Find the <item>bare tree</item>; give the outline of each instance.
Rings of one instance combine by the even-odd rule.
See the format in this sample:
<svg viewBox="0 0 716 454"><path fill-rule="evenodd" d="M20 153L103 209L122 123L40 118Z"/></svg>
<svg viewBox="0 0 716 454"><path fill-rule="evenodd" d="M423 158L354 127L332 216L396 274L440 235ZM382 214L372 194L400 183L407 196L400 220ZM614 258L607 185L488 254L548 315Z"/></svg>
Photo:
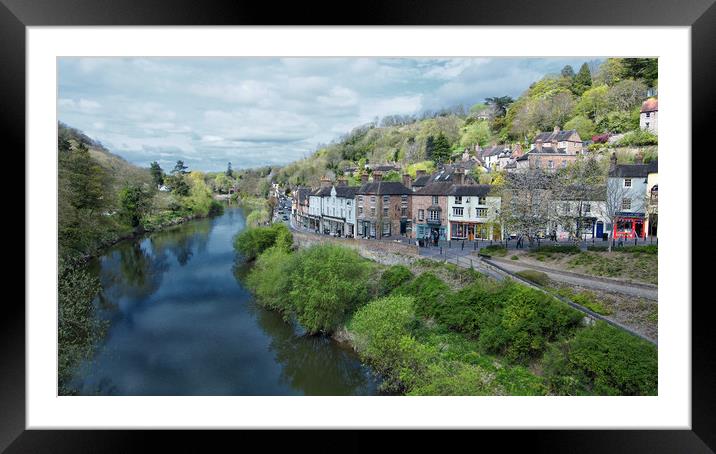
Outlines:
<svg viewBox="0 0 716 454"><path fill-rule="evenodd" d="M505 186L503 190L502 219L509 231L526 236L531 245L537 237L539 232L545 229L553 218L551 207L553 200L553 190L554 175L539 169L533 169L520 172L515 172L508 174Z"/></svg>
<svg viewBox="0 0 716 454"><path fill-rule="evenodd" d="M630 196L630 191L628 188L624 188L618 179L609 179L606 186L605 201L599 208L603 217L607 220L608 225L612 225L612 231L615 223L619 217L619 213L624 211L624 201ZM609 242L608 250L611 252L613 240Z"/></svg>
<svg viewBox="0 0 716 454"><path fill-rule="evenodd" d="M560 169L556 174L553 183L553 218L576 239L581 238L583 231L594 214L592 208L598 209L595 203L604 200L605 187L607 172L593 156L585 159L579 159L564 169Z"/></svg>

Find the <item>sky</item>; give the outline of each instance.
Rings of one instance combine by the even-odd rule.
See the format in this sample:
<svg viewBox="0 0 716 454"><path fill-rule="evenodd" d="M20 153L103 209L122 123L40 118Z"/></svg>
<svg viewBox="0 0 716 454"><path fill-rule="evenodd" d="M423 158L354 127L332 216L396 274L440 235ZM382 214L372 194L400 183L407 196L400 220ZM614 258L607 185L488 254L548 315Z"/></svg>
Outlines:
<svg viewBox="0 0 716 454"><path fill-rule="evenodd" d="M286 164L309 155L320 145L329 143L359 125L393 114L414 114L462 104L467 107L493 96L519 96L535 81L550 73L558 73L568 63L576 70L590 57L547 58L153 58L59 58L58 69L58 120L82 131L116 154L141 167L147 167L155 159L167 171L180 159L192 170L213 171L224 170L230 160L234 169Z"/></svg>

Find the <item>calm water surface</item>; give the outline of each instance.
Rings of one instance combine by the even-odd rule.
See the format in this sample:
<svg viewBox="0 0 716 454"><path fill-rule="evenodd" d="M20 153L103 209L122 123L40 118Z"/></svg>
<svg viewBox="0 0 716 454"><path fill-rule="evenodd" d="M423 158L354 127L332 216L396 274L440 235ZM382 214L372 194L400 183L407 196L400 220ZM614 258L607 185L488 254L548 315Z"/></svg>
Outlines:
<svg viewBox="0 0 716 454"><path fill-rule="evenodd" d="M96 301L102 315L110 321L109 330L92 361L82 364L75 372L73 383L83 394L138 395L366 395L377 394L378 381L353 353L327 338L302 336L299 328L283 321L280 316L257 305L240 280L247 268L233 250L232 237L245 226L241 209L229 208L224 215L212 219L198 220L142 238L119 243L90 266L102 281L103 291Z"/></svg>

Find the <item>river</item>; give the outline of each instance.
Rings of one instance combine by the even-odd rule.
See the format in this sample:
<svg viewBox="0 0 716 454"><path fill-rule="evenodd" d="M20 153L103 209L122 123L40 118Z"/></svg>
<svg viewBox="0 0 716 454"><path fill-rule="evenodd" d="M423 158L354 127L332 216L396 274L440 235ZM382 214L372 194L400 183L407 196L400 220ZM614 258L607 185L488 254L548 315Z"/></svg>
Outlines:
<svg viewBox="0 0 716 454"><path fill-rule="evenodd" d="M119 243L89 265L90 270L100 278L103 290L95 302L99 315L109 321L109 327L93 358L76 367L71 384L84 395L377 395L379 381L354 353L327 337L303 336L299 327L284 321L281 316L258 305L240 280L248 268L233 250L232 237L245 226L242 209L229 207L223 215L210 219L196 220L140 238Z"/></svg>

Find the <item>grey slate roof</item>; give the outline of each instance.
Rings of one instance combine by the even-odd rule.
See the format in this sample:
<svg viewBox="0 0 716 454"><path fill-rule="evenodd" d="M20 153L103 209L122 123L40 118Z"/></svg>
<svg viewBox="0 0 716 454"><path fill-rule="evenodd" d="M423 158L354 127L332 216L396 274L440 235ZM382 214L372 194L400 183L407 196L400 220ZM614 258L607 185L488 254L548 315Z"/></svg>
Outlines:
<svg viewBox="0 0 716 454"><path fill-rule="evenodd" d="M565 141L569 140L570 136L577 131L573 129L571 130L552 132L544 132L540 133L535 137L534 141L536 142L540 141L544 142L559 141Z"/></svg>
<svg viewBox="0 0 716 454"><path fill-rule="evenodd" d="M426 196L441 195L446 196L450 191L454 185L452 182L434 182L430 184L415 191L414 195L419 196Z"/></svg>
<svg viewBox="0 0 716 454"><path fill-rule="evenodd" d="M311 188L305 187L298 187L296 190L297 197L296 197L299 203L299 204L304 203L306 202L311 191Z"/></svg>
<svg viewBox="0 0 716 454"><path fill-rule="evenodd" d="M475 185L454 185L448 195L455 196L475 196L482 197L487 196L490 190L490 185L480 184Z"/></svg>
<svg viewBox="0 0 716 454"><path fill-rule="evenodd" d="M412 193L412 191L400 182L390 182L380 181L378 182L369 182L362 185L356 192L356 194L383 195L407 195Z"/></svg>
<svg viewBox="0 0 716 454"><path fill-rule="evenodd" d="M359 186L336 186L336 196L344 198L354 198L356 193L360 188Z"/></svg>
<svg viewBox="0 0 716 454"><path fill-rule="evenodd" d="M624 164L616 165L614 169L609 171L609 177L622 178L636 178L647 177L651 173L658 173L658 161L653 161L647 164Z"/></svg>

